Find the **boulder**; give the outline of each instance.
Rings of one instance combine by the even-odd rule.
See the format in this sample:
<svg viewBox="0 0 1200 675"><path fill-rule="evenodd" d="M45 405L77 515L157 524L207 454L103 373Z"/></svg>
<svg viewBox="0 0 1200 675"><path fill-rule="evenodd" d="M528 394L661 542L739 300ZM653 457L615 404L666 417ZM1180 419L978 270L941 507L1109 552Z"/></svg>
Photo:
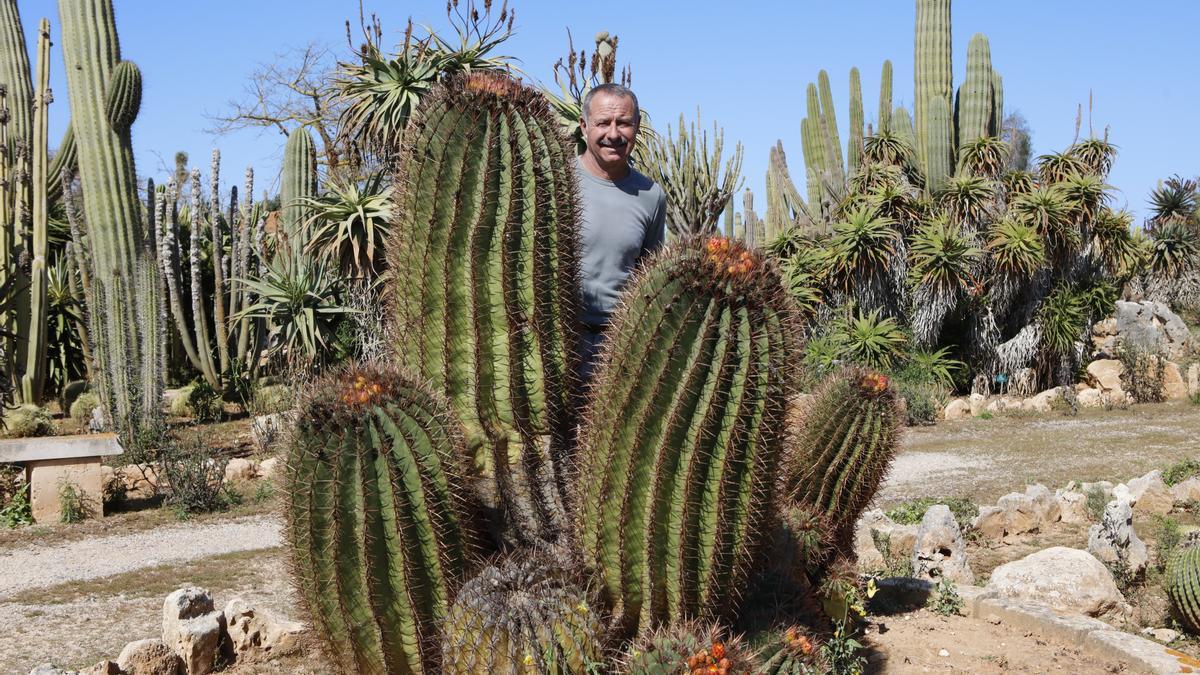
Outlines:
<svg viewBox="0 0 1200 675"><path fill-rule="evenodd" d="M992 400L985 406L985 411L995 414L1000 414L1008 411L1020 409L1022 400L1004 396Z"/></svg>
<svg viewBox="0 0 1200 675"><path fill-rule="evenodd" d="M1053 547L1032 554L1024 558L1001 565L993 571L986 590L1003 598L1045 605L1058 612L1079 613L1094 617L1109 615L1120 616L1127 615L1130 609L1117 587L1111 574L1104 564L1086 551L1064 547Z"/></svg>
<svg viewBox="0 0 1200 675"><path fill-rule="evenodd" d="M157 495L159 481L154 466L150 464L129 464L115 470L115 478L124 483L126 499L151 499Z"/></svg>
<svg viewBox="0 0 1200 675"><path fill-rule="evenodd" d="M1072 490L1061 490L1056 493L1056 501L1058 502L1061 522L1075 524L1085 524L1091 522L1086 509L1087 498L1084 493Z"/></svg>
<svg viewBox="0 0 1200 675"><path fill-rule="evenodd" d="M1013 492L1003 496L997 502L998 507L1005 512L1004 524L1005 530L1005 535L1013 536L1038 531L1041 527L1041 520L1038 514L1038 510L1031 499L1026 494Z"/></svg>
<svg viewBox="0 0 1200 675"><path fill-rule="evenodd" d="M971 405L967 399L963 398L956 398L948 403L943 411L943 419L950 421L955 420L963 419L971 416Z"/></svg>
<svg viewBox="0 0 1200 675"><path fill-rule="evenodd" d="M1124 369L1121 362L1114 359L1097 359L1088 364L1087 371L1091 383L1103 393L1117 392L1123 393L1121 378Z"/></svg>
<svg viewBox="0 0 1200 675"><path fill-rule="evenodd" d="M1166 400L1184 400L1188 398L1188 388L1178 365L1172 361L1166 361L1162 370L1163 390L1163 394Z"/></svg>
<svg viewBox="0 0 1200 675"><path fill-rule="evenodd" d="M276 474L280 469L280 460L276 457L271 457L264 460L259 464L258 471L260 478L266 480L277 478Z"/></svg>
<svg viewBox="0 0 1200 675"><path fill-rule="evenodd" d="M1062 400L1062 392L1057 388L1053 388L1044 391L1022 402L1022 409L1040 413L1050 413L1055 402Z"/></svg>
<svg viewBox="0 0 1200 675"><path fill-rule="evenodd" d="M1164 515L1170 512L1173 506L1174 500L1169 490L1163 481L1160 470L1154 470L1141 477L1130 480L1128 484L1128 488L1132 504L1138 512Z"/></svg>
<svg viewBox="0 0 1200 675"><path fill-rule="evenodd" d="M259 469L258 463L252 460L244 458L235 458L229 460L225 468L225 482L230 483L245 482L253 480L258 477Z"/></svg>
<svg viewBox="0 0 1200 675"><path fill-rule="evenodd" d="M117 662L109 660L103 660L79 672L79 675L123 675L122 670Z"/></svg>
<svg viewBox="0 0 1200 675"><path fill-rule="evenodd" d="M1194 397L1200 395L1200 363L1191 363L1187 370L1187 389L1189 397Z"/></svg>
<svg viewBox="0 0 1200 675"><path fill-rule="evenodd" d="M970 412L972 416L977 416L984 411L987 403L987 398L985 395L978 393L972 393L969 398Z"/></svg>
<svg viewBox="0 0 1200 675"><path fill-rule="evenodd" d="M178 675L185 672L182 660L163 641L156 639L147 639L127 643L118 656L117 663L121 670L127 675Z"/></svg>
<svg viewBox="0 0 1200 675"><path fill-rule="evenodd" d="M1169 488L1174 505L1182 505L1194 501L1200 501L1200 477L1191 477Z"/></svg>
<svg viewBox="0 0 1200 675"><path fill-rule="evenodd" d="M950 509L944 505L935 505L928 508L918 528L912 556L913 577L936 583L944 578L956 583L974 585L974 576L967 560L965 542L959 527Z"/></svg>
<svg viewBox="0 0 1200 675"><path fill-rule="evenodd" d="M854 537L855 557L860 569L867 571L881 569L885 563L884 558L876 546L871 531L871 519L876 512L884 518L882 511L876 510L866 512L856 524Z"/></svg>
<svg viewBox="0 0 1200 675"><path fill-rule="evenodd" d="M1036 484L1027 486L1025 493L1010 493L1001 497L995 507L986 506L981 508L979 514L972 522L972 529L978 531L980 537L986 541L1010 541L1011 537L1033 532L1042 531L1061 519L1062 509L1055 494L1043 485Z"/></svg>
<svg viewBox="0 0 1200 675"><path fill-rule="evenodd" d="M229 601L223 612L229 638L230 660L240 664L265 661L273 657L294 653L299 650L305 631L305 625L276 616L271 611L255 608L239 596Z"/></svg>
<svg viewBox="0 0 1200 675"><path fill-rule="evenodd" d="M1043 530L1061 519L1061 508L1055 494L1046 487L1040 484L1027 485L1025 495L1033 506L1033 510L1038 522L1038 530Z"/></svg>
<svg viewBox="0 0 1200 675"><path fill-rule="evenodd" d="M873 533L877 533L886 539L888 551L880 551L896 558L909 558L913 552L918 529L918 525L899 525L884 515L884 519L871 525L870 529Z"/></svg>
<svg viewBox="0 0 1200 675"><path fill-rule="evenodd" d="M982 540L997 542L1005 538L1007 517L1005 509L997 506L982 506L978 515L971 522L971 530L977 533Z"/></svg>
<svg viewBox="0 0 1200 675"><path fill-rule="evenodd" d="M1164 303L1149 301L1135 302L1117 301L1114 314L1116 322L1116 339L1125 345L1136 347L1153 352L1162 352L1168 359L1175 360L1186 358L1191 348L1192 342L1191 334L1185 322Z"/></svg>
<svg viewBox="0 0 1200 675"><path fill-rule="evenodd" d="M224 615L214 609L213 601L207 590L196 587L184 587L173 592L164 600L163 613L162 639L183 662L188 675L205 675L213 671L218 658L222 632L224 628Z"/></svg>
<svg viewBox="0 0 1200 675"><path fill-rule="evenodd" d="M1103 408L1105 404L1104 396L1100 390L1092 387L1087 387L1077 393L1076 398L1077 404L1082 408Z"/></svg>
<svg viewBox="0 0 1200 675"><path fill-rule="evenodd" d="M1148 549L1134 531L1132 523L1133 517L1133 510L1128 500L1116 499L1107 504L1100 523L1091 527L1089 531L1088 552L1104 563L1117 568L1126 570L1132 579L1142 578L1149 562Z"/></svg>
<svg viewBox="0 0 1200 675"><path fill-rule="evenodd" d="M1099 489L1104 496L1106 501L1113 498L1114 485L1109 481L1099 481L1095 482L1085 482L1080 485L1080 491L1087 495L1094 489Z"/></svg>

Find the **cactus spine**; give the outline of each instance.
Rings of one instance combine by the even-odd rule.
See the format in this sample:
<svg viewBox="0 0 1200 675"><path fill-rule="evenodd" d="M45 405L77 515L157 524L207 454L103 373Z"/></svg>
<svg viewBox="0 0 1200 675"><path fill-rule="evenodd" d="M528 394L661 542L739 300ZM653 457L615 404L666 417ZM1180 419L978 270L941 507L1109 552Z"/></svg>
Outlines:
<svg viewBox="0 0 1200 675"><path fill-rule="evenodd" d="M857 173L863 149L864 114L863 109L861 80L859 70L854 66L850 71L850 118L849 139L847 149L847 161L850 176Z"/></svg>
<svg viewBox="0 0 1200 675"><path fill-rule="evenodd" d="M407 135L397 184L403 186L396 208L399 220L388 255L395 273L393 313L399 324L397 350L402 361L446 394L464 423L477 468L492 481L485 501L504 510L509 534L521 539L554 539L566 529L563 464L567 444L574 434L575 359L578 313L578 214L573 157L540 93L500 73L480 73L455 79L431 94Z"/></svg>
<svg viewBox="0 0 1200 675"><path fill-rule="evenodd" d="M1172 613L1184 628L1193 635L1200 633L1200 547L1193 544L1186 545L1172 556L1167 565L1165 587L1171 606Z"/></svg>
<svg viewBox="0 0 1200 675"><path fill-rule="evenodd" d="M285 233L290 237L300 237L302 246L307 238L301 234L308 226L313 210L302 200L315 198L317 194L317 171L315 146L310 133L307 128L302 127L289 134L285 144L281 193L282 221Z"/></svg>
<svg viewBox="0 0 1200 675"><path fill-rule="evenodd" d="M914 99L914 117L917 140L916 149L919 164L928 177L930 170L931 145L948 137L952 138L951 120L948 114L934 118L934 103L938 98L945 102L947 114L954 96L952 64L951 0L916 0L915 54L914 63L915 92Z"/></svg>
<svg viewBox="0 0 1200 675"><path fill-rule="evenodd" d="M103 329L94 336L98 360L106 365L104 396L119 428L128 430L130 426L153 424L156 420L143 419L142 411L157 410L158 402L142 401L141 405L133 399L155 395L139 386L135 378L151 365L143 362L142 353L149 341L163 340L138 322L153 309L155 300L136 293L138 260L144 253L143 243L144 231L129 129L112 127L105 102L113 82L120 51L111 0L60 0L64 53L85 212L92 258L94 298L104 304L89 309L100 316Z"/></svg>
<svg viewBox="0 0 1200 675"><path fill-rule="evenodd" d="M982 33L977 33L970 39L967 62L967 76L963 87L960 91L958 105L957 145L962 147L979 138L990 135L993 115L993 74L988 39Z"/></svg>
<svg viewBox="0 0 1200 675"><path fill-rule="evenodd" d="M891 60L885 60L882 67L877 126L879 135L891 132L891 124L893 93L893 66Z"/></svg>
<svg viewBox="0 0 1200 675"><path fill-rule="evenodd" d="M730 612L763 540L771 497L795 355L786 294L777 274L764 258L727 239L684 242L658 258L629 286L626 303L613 319L580 440L577 533L585 563L596 571L618 626L630 633L647 630L662 622L693 616L717 616Z"/></svg>
<svg viewBox="0 0 1200 675"><path fill-rule="evenodd" d="M471 515L459 495L463 478L457 466L463 449L461 433L444 403L408 378L391 372L350 368L321 380L301 408L285 465L286 497L284 534L292 553L292 568L299 599L338 670L368 673L437 673L440 626L446 619L455 585L461 581L475 552Z"/></svg>
<svg viewBox="0 0 1200 675"><path fill-rule="evenodd" d="M726 675L755 672L753 651L748 648L740 638L727 635L725 629L718 624L701 623L696 621L685 621L666 626L634 642L629 648L618 672L630 675L677 675L681 673L716 673Z"/></svg>
<svg viewBox="0 0 1200 675"><path fill-rule="evenodd" d="M447 675L472 675L476 673L517 674L591 673L602 661L602 623L583 590L575 585L572 574L559 566L552 553L535 550L532 555L525 553L485 569L460 589L446 620L443 647L443 672Z"/></svg>
<svg viewBox="0 0 1200 675"><path fill-rule="evenodd" d="M808 508L828 519L834 545L842 552L852 552L853 530L856 521L878 489L889 467L897 446L901 424L896 404L896 396L886 377L860 368L848 368L829 377L803 410L800 431L790 445L785 458L780 495L784 503Z"/></svg>

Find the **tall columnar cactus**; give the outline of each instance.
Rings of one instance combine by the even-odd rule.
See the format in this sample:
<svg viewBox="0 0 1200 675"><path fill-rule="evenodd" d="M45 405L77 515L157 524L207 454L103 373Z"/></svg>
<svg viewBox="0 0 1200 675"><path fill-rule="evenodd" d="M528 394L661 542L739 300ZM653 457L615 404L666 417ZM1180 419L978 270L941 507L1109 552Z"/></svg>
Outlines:
<svg viewBox="0 0 1200 675"><path fill-rule="evenodd" d="M835 184L843 184L846 175L845 164L842 155L840 138L837 125L835 108L828 73L822 69L818 74L818 85L820 108L820 125L824 141L825 167Z"/></svg>
<svg viewBox="0 0 1200 675"><path fill-rule="evenodd" d="M859 516L874 496L886 475L897 447L901 422L896 403L896 395L885 376L859 368L848 368L830 376L803 409L798 434L789 444L781 477L780 498L784 504L807 507L821 513L827 519L834 544L843 554L852 551L853 529Z"/></svg>
<svg viewBox="0 0 1200 675"><path fill-rule="evenodd" d="M469 447L478 470L487 477L484 500L504 511L508 535L522 540L554 538L566 530L564 461L566 448L574 432L575 360L578 308L578 207L572 151L540 93L500 73L478 73L452 80L428 96L407 135L397 184L401 186L395 210L399 220L387 255L396 277L391 289L399 358L447 395L466 428Z"/></svg>
<svg viewBox="0 0 1200 675"><path fill-rule="evenodd" d="M864 118L861 80L859 70L854 66L850 71L850 98L849 137L847 149L847 163L850 175L854 175L857 171L861 158L863 147Z"/></svg>
<svg viewBox="0 0 1200 675"><path fill-rule="evenodd" d="M888 133L892 131L891 123L893 95L893 66L891 60L885 60L881 70L881 78L877 125L879 134Z"/></svg>
<svg viewBox="0 0 1200 675"><path fill-rule="evenodd" d="M624 304L612 322L581 437L577 491L577 536L585 563L595 571L618 626L630 633L652 629L658 623L694 616L717 616L731 612L767 532L772 496L795 355L788 297L768 260L735 242L717 238L683 242L658 257L629 285Z"/></svg>
<svg viewBox="0 0 1200 675"><path fill-rule="evenodd" d="M31 204L32 230L29 237L29 283L28 310L18 334L19 345L17 355L24 353L24 365L20 389L22 401L39 403L42 399L46 373L48 320L47 290L48 222L48 108L52 97L49 86L50 25L48 19L42 19L39 26L37 52L37 70L32 110L33 120L31 174L27 179L27 194ZM23 218L19 217L16 222L19 226L18 232L23 229Z"/></svg>
<svg viewBox="0 0 1200 675"><path fill-rule="evenodd" d="M915 54L914 63L915 90L914 95L914 118L917 141L916 147L919 165L928 175L929 169L930 145L948 136L952 137L951 120L948 115L943 119L940 115L934 119L932 112L935 100L943 100L948 112L954 95L952 66L951 0L916 0Z"/></svg>
<svg viewBox="0 0 1200 675"><path fill-rule="evenodd" d="M990 133L998 137L1003 137L1004 111L1004 102L1003 79L999 73L993 70L992 95L993 95L992 106L992 116Z"/></svg>
<svg viewBox="0 0 1200 675"><path fill-rule="evenodd" d="M290 237L300 237L300 246L307 242L302 233L311 217L312 210L304 200L316 198L318 177L315 146L310 133L305 126L290 132L285 144L280 197L284 232Z"/></svg>
<svg viewBox="0 0 1200 675"><path fill-rule="evenodd" d="M438 673L441 626L447 617L455 587L462 581L475 554L473 518L463 498L464 479L459 467L463 445L461 431L443 401L405 376L387 371L350 368L333 374L311 387L312 397L301 405L285 465L285 539L290 547L293 576L299 600L338 671L370 673Z"/></svg>
<svg viewBox="0 0 1200 675"><path fill-rule="evenodd" d="M994 75L992 69L989 43L987 37L980 33L976 33L969 43L967 63L967 76L959 95L956 109L957 125L957 146L962 147L984 136L993 135L991 127L993 119L993 89Z"/></svg>
<svg viewBox="0 0 1200 675"><path fill-rule="evenodd" d="M932 100L927 109L926 166L926 184L930 192L937 192L951 175L955 165L953 160L955 152L953 136L954 131L949 103L940 97Z"/></svg>
<svg viewBox="0 0 1200 675"><path fill-rule="evenodd" d="M1200 634L1200 546L1188 545L1173 554L1167 565L1165 587L1171 606L1172 614L1187 631L1193 635Z"/></svg>
<svg viewBox="0 0 1200 675"><path fill-rule="evenodd" d="M907 109L903 107L896 107L892 115L891 126L895 134L900 138L906 140L911 147L916 147L916 137L915 130L911 115Z"/></svg>
<svg viewBox="0 0 1200 675"><path fill-rule="evenodd" d="M460 589L446 619L443 646L443 672L447 675L473 675L477 673L548 675L592 672L603 663L603 624L584 590L576 584L575 576L560 565L562 552L533 551L521 553L485 569Z"/></svg>
<svg viewBox="0 0 1200 675"><path fill-rule="evenodd" d="M141 96L115 95L111 89L120 72L130 73L129 67L116 68L121 61L112 0L60 0L59 4L73 128L78 149L78 161L92 262L93 297L104 304L89 309L100 317L101 330L94 337L98 361L105 365L103 394L119 428L157 423L155 419L145 419L143 411L153 410L157 418L158 403L139 399L157 395L139 385L139 376L155 365L142 359L150 341L162 341L165 336L152 334L138 319L153 311L154 298L137 293L138 259L147 254L143 242L146 235L137 193L136 176L128 121L136 117L136 109L114 116L110 102L134 105Z"/></svg>

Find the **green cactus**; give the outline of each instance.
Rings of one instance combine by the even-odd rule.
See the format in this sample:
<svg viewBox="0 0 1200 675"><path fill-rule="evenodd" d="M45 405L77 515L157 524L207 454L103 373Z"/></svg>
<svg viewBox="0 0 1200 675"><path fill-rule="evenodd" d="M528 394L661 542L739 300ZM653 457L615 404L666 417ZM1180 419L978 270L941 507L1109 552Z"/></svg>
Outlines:
<svg viewBox="0 0 1200 675"><path fill-rule="evenodd" d="M957 129L957 147L964 147L979 138L990 135L993 115L993 73L988 39L982 33L976 33L969 43L967 63L967 76L964 84L959 93L956 107Z"/></svg>
<svg viewBox="0 0 1200 675"><path fill-rule="evenodd" d="M300 602L337 670L370 673L437 673L441 625L446 619L455 587L463 579L476 552L473 518L461 496L464 478L459 468L463 446L461 431L443 402L406 376L389 371L350 368L331 374L311 387L312 397L301 405L285 465L285 537L291 554L294 582Z"/></svg>
<svg viewBox="0 0 1200 675"><path fill-rule="evenodd" d="M765 647L761 655L762 663L753 671L753 675L807 675L811 673L828 672L822 666L820 653L814 640L800 626L793 626L780 631L776 639Z"/></svg>
<svg viewBox="0 0 1200 675"><path fill-rule="evenodd" d="M318 178L315 146L310 133L305 126L291 132L285 142L280 200L282 213L281 217L284 230L289 236L296 237L303 241L308 239L303 234L312 214L312 208L303 200L316 198Z"/></svg>
<svg viewBox="0 0 1200 675"><path fill-rule="evenodd" d="M891 60L885 60L882 66L878 115L878 126L877 133L882 134L891 132L891 124L893 93L893 66Z"/></svg>
<svg viewBox="0 0 1200 675"><path fill-rule="evenodd" d="M849 139L847 149L847 162L850 176L857 173L863 148L864 118L861 80L859 70L854 66L850 71L850 116Z"/></svg>
<svg viewBox="0 0 1200 675"><path fill-rule="evenodd" d="M819 153L816 144L816 135L813 129L813 122L809 117L805 117L801 123L802 150L805 168L808 203L817 208L821 208L821 182L818 174L819 170L817 160Z"/></svg>
<svg viewBox="0 0 1200 675"><path fill-rule="evenodd" d="M526 551L487 568L460 589L446 619L443 646L443 672L447 675L486 673L503 674L556 674L595 672L603 657L602 638L603 624L583 589L576 585L575 575L559 564L566 553L535 549L532 553Z"/></svg>
<svg viewBox="0 0 1200 675"><path fill-rule="evenodd" d="M595 570L618 627L630 633L649 630L659 623L688 617L728 615L768 532L768 516L795 356L790 303L776 271L765 258L728 239L715 238L704 241L684 241L659 257L629 285L624 306L612 321L578 450L577 533L585 564Z"/></svg>
<svg viewBox="0 0 1200 675"><path fill-rule="evenodd" d="M147 389L139 383L164 374L145 371L156 368L156 363L142 358L150 343L161 344L166 337L153 332L155 326L143 326L138 319L155 311L154 287L138 293L139 259L147 255L144 243L147 237L137 194L136 175L129 127L112 127L107 104L121 55L111 0L59 0L69 94L91 258L92 298L103 304L89 308L98 317L101 330L93 332L97 364L103 364L102 393L116 425L124 432L159 424L159 403L149 400L157 388ZM133 105L133 96L112 98ZM134 117L129 114L115 117L122 121Z"/></svg>
<svg viewBox="0 0 1200 675"><path fill-rule="evenodd" d="M31 175L27 180L29 188L26 193L31 201L32 229L30 243L28 312L17 338L23 342L25 362L21 379L20 398L26 402L42 402L47 366L48 305L47 301L48 211L48 110L51 96L49 84L50 23L44 18L39 24L36 80L32 111L33 119ZM16 354L23 354L20 345Z"/></svg>
<svg viewBox="0 0 1200 675"><path fill-rule="evenodd" d="M952 64L951 0L916 0L916 13L914 72L914 123L917 139L916 145L918 162L924 172L929 175L930 144L948 136L952 137L951 123L948 114L945 120L934 120L930 114L935 100L942 99L948 110L954 94Z"/></svg>
<svg viewBox="0 0 1200 675"><path fill-rule="evenodd" d="M934 99L927 107L926 170L925 169L926 185L931 193L937 192L951 175L954 165L953 157L955 153L951 112L947 101L939 97Z"/></svg>
<svg viewBox="0 0 1200 675"><path fill-rule="evenodd" d="M1186 631L1194 635L1200 634L1200 546L1187 545L1173 554L1167 565L1164 587L1170 601L1172 614Z"/></svg>
<svg viewBox="0 0 1200 675"><path fill-rule="evenodd" d="M799 430L786 452L781 478L780 495L782 504L808 507L827 517L832 541L838 550L849 555L853 550L853 528L858 518L876 493L889 467L897 447L901 425L895 394L887 377L861 368L851 367L830 376L803 409Z"/></svg>
<svg viewBox="0 0 1200 675"><path fill-rule="evenodd" d="M842 156L841 145L836 119L836 115L829 77L825 70L821 70L818 74L818 85L820 109L820 126L824 144L825 167L834 183L838 185L844 183L846 175L845 164Z"/></svg>
<svg viewBox="0 0 1200 675"><path fill-rule="evenodd" d="M619 665L619 672L628 675L678 675L682 673L698 673L717 672L729 674L751 672L755 665L753 654L740 637L728 635L726 630L719 624L684 620L659 629L635 641L627 650Z"/></svg>
<svg viewBox="0 0 1200 675"><path fill-rule="evenodd" d="M105 104L105 110L110 126L120 134L129 130L140 108L142 93L142 78L140 70L135 64L129 61L120 61L113 69Z"/></svg>
<svg viewBox="0 0 1200 675"><path fill-rule="evenodd" d="M566 448L574 434L577 387L574 348L578 333L578 210L572 149L562 137L541 93L503 74L481 72L454 79L430 95L407 133L397 184L403 186L396 203L397 225L387 253L396 280L391 288L399 358L447 396L466 427L468 443L477 470L488 478L484 501L504 513L505 537L527 541L556 538L566 530L564 459Z"/></svg>
<svg viewBox="0 0 1200 675"><path fill-rule="evenodd" d="M992 108L992 117L990 129L990 134L997 137L1003 136L1004 104L1003 79L999 73L993 70L992 95L993 95Z"/></svg>
<svg viewBox="0 0 1200 675"><path fill-rule="evenodd" d="M906 141L910 147L916 147L916 137L912 118L908 110L902 107L896 107L892 115L891 125L895 134Z"/></svg>

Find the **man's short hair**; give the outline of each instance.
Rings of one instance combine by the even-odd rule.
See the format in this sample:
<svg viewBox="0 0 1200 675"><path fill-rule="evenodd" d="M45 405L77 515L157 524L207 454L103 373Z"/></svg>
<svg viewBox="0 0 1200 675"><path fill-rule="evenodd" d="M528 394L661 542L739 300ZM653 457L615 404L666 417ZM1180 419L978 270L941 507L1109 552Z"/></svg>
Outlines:
<svg viewBox="0 0 1200 675"><path fill-rule="evenodd" d="M634 120L635 124L640 124L640 109L636 94L629 88L619 84L613 83L604 83L591 88L586 94L582 102L582 117L585 122L589 122L590 105L594 96L598 94L603 94L631 99L633 104Z"/></svg>

